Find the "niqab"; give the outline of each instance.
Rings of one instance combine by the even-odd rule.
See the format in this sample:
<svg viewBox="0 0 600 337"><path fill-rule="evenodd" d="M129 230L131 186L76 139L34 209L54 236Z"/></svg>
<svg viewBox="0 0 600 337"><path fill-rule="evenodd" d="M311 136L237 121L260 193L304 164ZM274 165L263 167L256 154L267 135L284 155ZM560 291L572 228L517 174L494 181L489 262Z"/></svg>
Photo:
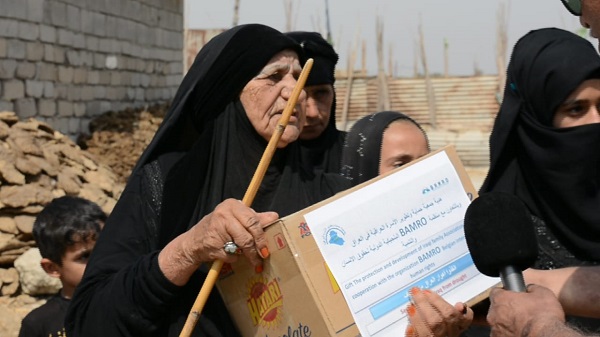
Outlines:
<svg viewBox="0 0 600 337"><path fill-rule="evenodd" d="M558 29L550 28L532 31L520 39L514 48L507 72L507 83L502 104L496 119L490 139L490 151L491 161L490 170L480 192L501 191L515 194L523 200L533 214L543 219L559 240L564 245L577 256L584 259L600 259L600 148L600 123L566 128L555 128L552 124L554 113L570 94L586 79L600 78L600 58L590 42L572 33Z"/></svg>

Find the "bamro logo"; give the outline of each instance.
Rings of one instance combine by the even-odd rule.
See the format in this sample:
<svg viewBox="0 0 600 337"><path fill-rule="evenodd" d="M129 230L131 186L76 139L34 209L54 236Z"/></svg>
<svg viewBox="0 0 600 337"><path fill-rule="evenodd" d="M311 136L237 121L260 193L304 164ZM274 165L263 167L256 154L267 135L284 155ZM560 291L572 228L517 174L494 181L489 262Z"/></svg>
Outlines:
<svg viewBox="0 0 600 337"><path fill-rule="evenodd" d="M449 183L449 179L446 177L427 186L422 189L422 194L427 194L436 190L448 184Z"/></svg>
<svg viewBox="0 0 600 337"><path fill-rule="evenodd" d="M248 284L249 296L247 304L253 323L255 326L259 325L267 327L277 326L281 318L280 312L283 306L283 297L278 282L274 279L269 282L265 277L258 277L260 278L251 279Z"/></svg>

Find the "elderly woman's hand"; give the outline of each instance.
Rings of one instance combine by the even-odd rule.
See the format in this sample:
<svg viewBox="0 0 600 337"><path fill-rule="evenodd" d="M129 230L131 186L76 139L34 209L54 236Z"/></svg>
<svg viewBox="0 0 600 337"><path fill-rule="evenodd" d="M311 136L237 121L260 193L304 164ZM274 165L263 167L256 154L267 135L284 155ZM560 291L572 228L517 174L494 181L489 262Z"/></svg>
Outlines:
<svg viewBox="0 0 600 337"><path fill-rule="evenodd" d="M159 253L159 266L167 278L176 285L182 285L186 283L193 272L204 262L219 260L229 263L235 262L240 254L246 256L253 266L262 266L262 259L269 255L266 239L264 233L263 226L275 221L278 217L277 213L273 212L258 213L246 206L240 200L228 199L219 204L214 210L203 218L189 230L173 240ZM239 255L226 253L223 246L229 242L234 242L240 249Z"/></svg>
<svg viewBox="0 0 600 337"><path fill-rule="evenodd" d="M420 290L418 287L411 289L411 304L407 307L408 316L410 323L406 331L406 336L409 337L417 336L456 337L470 326L474 316L473 310L469 308L463 303L458 303L453 306L447 302L440 296L428 290Z"/></svg>

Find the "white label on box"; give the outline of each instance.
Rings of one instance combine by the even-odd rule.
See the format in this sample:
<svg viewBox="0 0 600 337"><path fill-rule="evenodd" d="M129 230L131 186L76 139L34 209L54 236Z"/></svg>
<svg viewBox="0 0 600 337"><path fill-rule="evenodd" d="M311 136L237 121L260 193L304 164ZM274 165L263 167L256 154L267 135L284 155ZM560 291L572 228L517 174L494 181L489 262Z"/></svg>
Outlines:
<svg viewBox="0 0 600 337"><path fill-rule="evenodd" d="M443 296L449 303L464 302L498 283L499 279L486 277L477 271L470 256L464 236L463 223L465 212L470 202L453 165L446 152L442 151L306 214L305 218L324 258L341 288L362 336L397 336L404 333L408 322L406 307L409 302L409 290L414 287L427 288Z"/></svg>

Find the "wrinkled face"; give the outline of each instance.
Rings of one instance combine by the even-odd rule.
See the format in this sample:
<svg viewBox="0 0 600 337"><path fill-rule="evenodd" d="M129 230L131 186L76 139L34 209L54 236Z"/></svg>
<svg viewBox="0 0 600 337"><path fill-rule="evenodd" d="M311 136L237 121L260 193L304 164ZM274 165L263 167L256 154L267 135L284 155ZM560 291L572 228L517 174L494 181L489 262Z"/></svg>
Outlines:
<svg viewBox="0 0 600 337"><path fill-rule="evenodd" d="M69 297L71 296L75 288L80 282L84 273L90 255L96 243L96 239L89 239L91 240L77 242L73 245L68 247L62 259L62 265L58 267L60 275L60 279L63 285L63 294Z"/></svg>
<svg viewBox="0 0 600 337"><path fill-rule="evenodd" d="M247 83L240 96L240 100L253 127L265 140L269 141L290 98L298 77L302 69L295 51L286 50L275 55L260 72L257 76ZM305 119L304 107L306 98L306 93L302 91L293 112L277 146L281 148L298 139Z"/></svg>
<svg viewBox="0 0 600 337"><path fill-rule="evenodd" d="M553 126L559 128L563 128L595 123L600 123L600 79L591 79L583 82L558 108L553 119Z"/></svg>
<svg viewBox="0 0 600 337"><path fill-rule="evenodd" d="M582 0L582 9L580 19L581 25L585 27L590 29L590 35L595 38L600 38L600 2L596 0Z"/></svg>
<svg viewBox="0 0 600 337"><path fill-rule="evenodd" d="M306 110L306 121L300 137L303 140L309 140L314 139L321 135L328 125L334 98L334 90L332 84L322 84L304 87L307 93Z"/></svg>
<svg viewBox="0 0 600 337"><path fill-rule="evenodd" d="M421 157L429 153L427 139L421 130L411 122L404 120L398 120L391 123L386 129L383 134L381 149L381 157L379 169L379 174L383 174Z"/></svg>

